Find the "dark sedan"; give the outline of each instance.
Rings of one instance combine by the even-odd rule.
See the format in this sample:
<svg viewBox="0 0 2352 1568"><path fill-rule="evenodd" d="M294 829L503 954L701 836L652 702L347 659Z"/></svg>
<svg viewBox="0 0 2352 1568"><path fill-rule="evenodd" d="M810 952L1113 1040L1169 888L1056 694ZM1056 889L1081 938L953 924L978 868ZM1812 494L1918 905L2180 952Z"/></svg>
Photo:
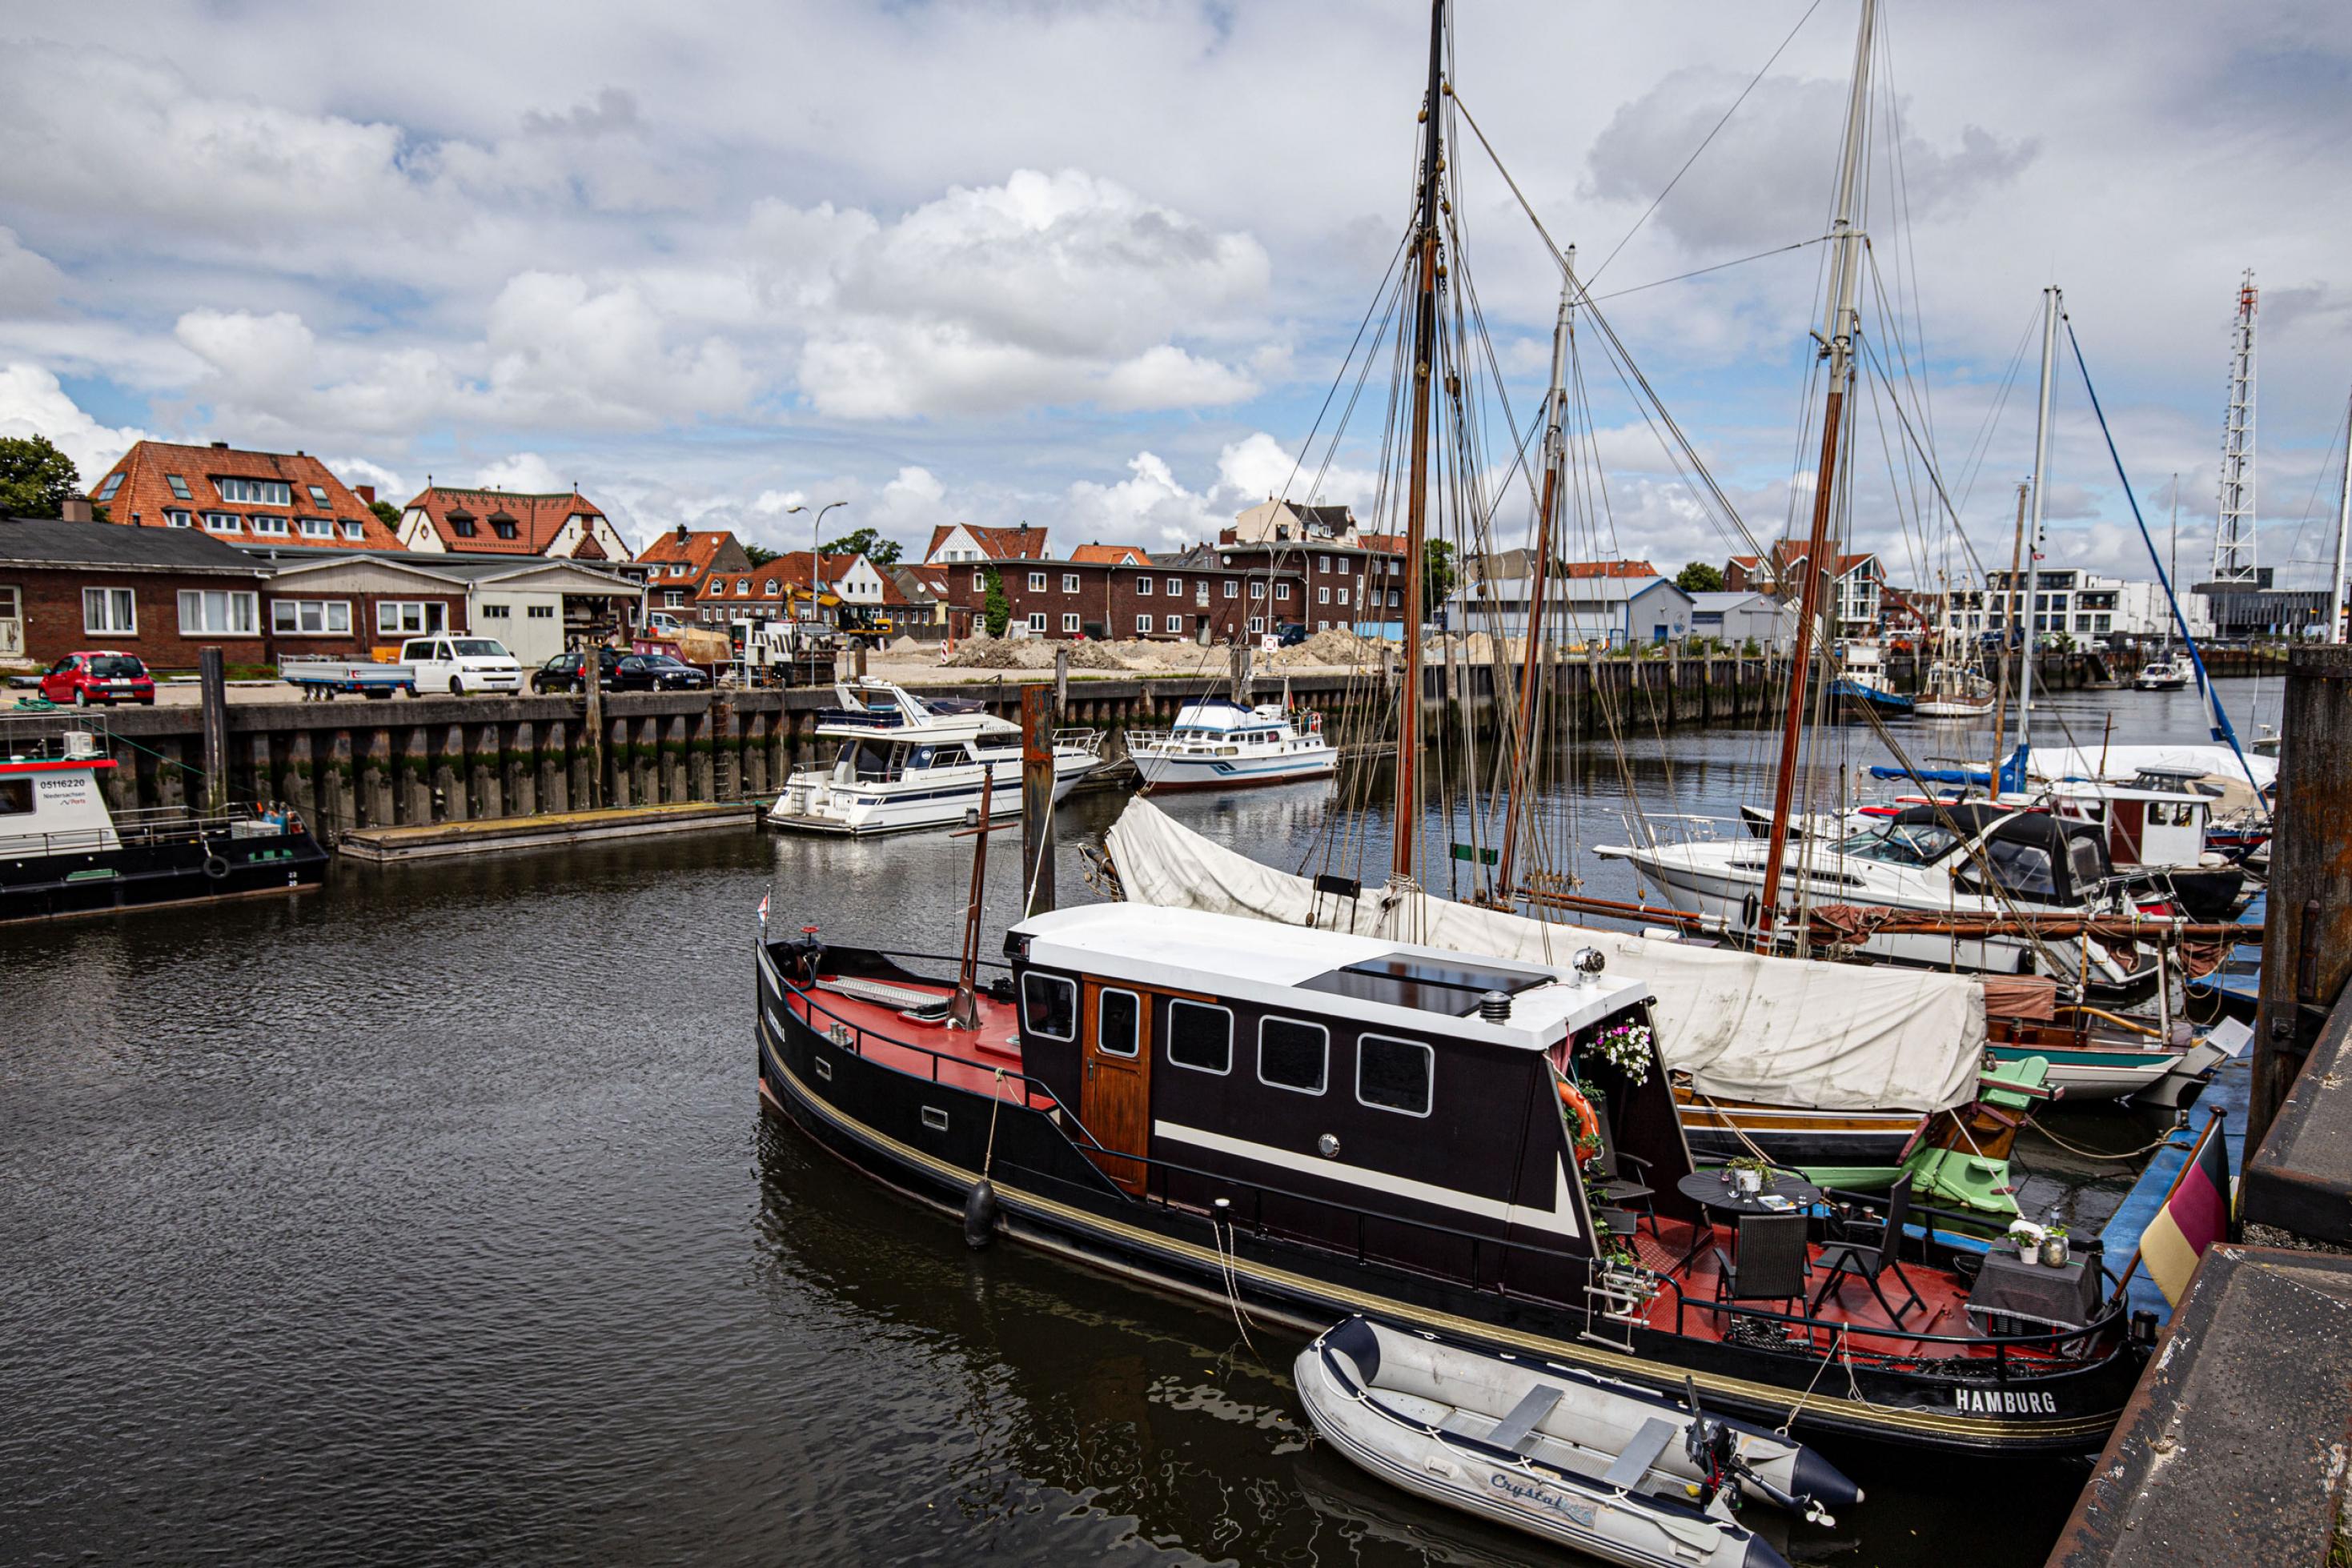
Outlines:
<svg viewBox="0 0 2352 1568"><path fill-rule="evenodd" d="M707 689L712 683L708 674L666 654L625 653L610 648L597 650L602 687L610 691L666 691ZM583 653L573 650L550 659L532 675L532 689L539 694L574 693L583 690Z"/></svg>

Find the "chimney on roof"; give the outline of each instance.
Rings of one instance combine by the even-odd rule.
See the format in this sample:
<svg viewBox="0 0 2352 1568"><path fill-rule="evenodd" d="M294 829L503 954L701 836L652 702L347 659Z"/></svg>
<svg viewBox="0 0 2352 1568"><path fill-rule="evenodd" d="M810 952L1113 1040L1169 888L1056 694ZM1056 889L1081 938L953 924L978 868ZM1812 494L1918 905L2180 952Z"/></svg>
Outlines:
<svg viewBox="0 0 2352 1568"><path fill-rule="evenodd" d="M681 521L676 531L676 541L680 547L684 547L690 541L690 531L688 526Z"/></svg>
<svg viewBox="0 0 2352 1568"><path fill-rule="evenodd" d="M228 443L224 440L215 440L211 443L212 448L217 450L227 450Z"/></svg>
<svg viewBox="0 0 2352 1568"><path fill-rule="evenodd" d="M363 504L372 507L376 499L375 487L372 485L361 485L353 487L353 492Z"/></svg>
<svg viewBox="0 0 2352 1568"><path fill-rule="evenodd" d="M76 495L65 497L61 504L60 517L63 521L86 523L94 521L94 513L92 502L86 497Z"/></svg>

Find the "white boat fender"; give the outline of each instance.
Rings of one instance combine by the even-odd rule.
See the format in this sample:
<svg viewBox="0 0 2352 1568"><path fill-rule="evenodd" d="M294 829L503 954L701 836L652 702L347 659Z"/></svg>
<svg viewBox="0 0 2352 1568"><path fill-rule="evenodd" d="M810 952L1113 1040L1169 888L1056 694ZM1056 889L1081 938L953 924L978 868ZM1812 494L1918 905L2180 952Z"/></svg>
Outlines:
<svg viewBox="0 0 2352 1568"><path fill-rule="evenodd" d="M986 1249L992 1241L998 1211L998 1201L991 1182L985 1176L971 1187L963 1210L964 1238L969 1247L975 1249Z"/></svg>

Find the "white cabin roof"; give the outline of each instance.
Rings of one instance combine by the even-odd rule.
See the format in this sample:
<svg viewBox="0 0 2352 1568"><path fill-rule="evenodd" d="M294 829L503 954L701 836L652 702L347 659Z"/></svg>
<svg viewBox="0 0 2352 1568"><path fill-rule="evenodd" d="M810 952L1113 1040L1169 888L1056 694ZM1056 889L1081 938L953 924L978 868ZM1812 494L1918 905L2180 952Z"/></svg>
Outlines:
<svg viewBox="0 0 2352 1568"><path fill-rule="evenodd" d="M1120 903L1086 905L1037 915L1011 928L1030 942L1029 960L1046 967L1251 1001L1316 1018L1345 1018L1366 1023L1538 1050L1629 1005L1652 999L1648 986L1601 977L1581 986L1563 968L1202 911ZM1439 969L1493 971L1532 985L1517 991L1507 1022L1486 1024L1474 1009L1466 1017L1307 987L1306 983L1352 967L1389 958L1421 960Z"/></svg>

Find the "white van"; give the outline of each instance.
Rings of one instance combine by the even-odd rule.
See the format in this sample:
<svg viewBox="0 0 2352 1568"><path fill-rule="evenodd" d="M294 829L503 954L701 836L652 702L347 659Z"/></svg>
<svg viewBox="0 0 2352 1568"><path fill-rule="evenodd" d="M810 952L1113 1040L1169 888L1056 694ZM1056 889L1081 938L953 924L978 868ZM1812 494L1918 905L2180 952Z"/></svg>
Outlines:
<svg viewBox="0 0 2352 1568"><path fill-rule="evenodd" d="M415 691L421 695L446 692L454 695L478 692L520 693L523 678L520 664L502 643L494 639L453 635L407 640L402 646L400 662L415 669Z"/></svg>

